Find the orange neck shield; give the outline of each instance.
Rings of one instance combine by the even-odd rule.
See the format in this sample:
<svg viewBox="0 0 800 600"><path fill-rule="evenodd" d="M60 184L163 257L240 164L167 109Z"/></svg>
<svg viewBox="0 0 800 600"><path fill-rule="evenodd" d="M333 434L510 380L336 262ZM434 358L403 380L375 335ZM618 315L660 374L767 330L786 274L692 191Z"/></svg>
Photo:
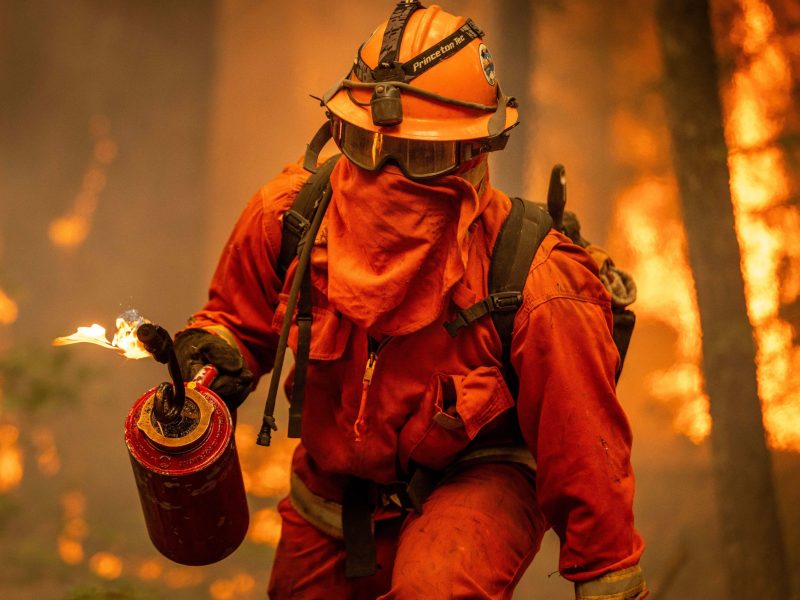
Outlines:
<svg viewBox="0 0 800 600"><path fill-rule="evenodd" d="M433 322L444 309L449 293L464 275L468 256L470 226L483 211L492 196L488 189L479 197L472 185L459 176L446 176L424 184L407 179L392 168L372 173L359 168L343 157L331 175L333 194L327 214L327 252L319 253L313 262L314 280L327 279L327 297L334 307L359 326L377 335L403 335L420 329ZM323 271L327 266L327 278Z"/></svg>

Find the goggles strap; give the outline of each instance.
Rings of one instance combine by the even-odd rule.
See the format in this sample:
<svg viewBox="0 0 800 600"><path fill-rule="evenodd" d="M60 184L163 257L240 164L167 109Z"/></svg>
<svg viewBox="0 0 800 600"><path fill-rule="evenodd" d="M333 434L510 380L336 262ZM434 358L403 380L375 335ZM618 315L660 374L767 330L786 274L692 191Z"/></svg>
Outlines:
<svg viewBox="0 0 800 600"><path fill-rule="evenodd" d="M326 121L318 130L307 147L304 158L304 169L312 173L316 174L319 156L323 148L332 137L331 125L330 121Z"/></svg>

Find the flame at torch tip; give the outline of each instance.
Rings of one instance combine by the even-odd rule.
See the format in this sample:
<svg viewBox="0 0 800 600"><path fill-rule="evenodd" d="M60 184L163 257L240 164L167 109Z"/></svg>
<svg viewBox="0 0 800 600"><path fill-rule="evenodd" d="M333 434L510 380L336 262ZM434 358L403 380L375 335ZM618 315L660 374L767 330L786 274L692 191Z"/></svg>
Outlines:
<svg viewBox="0 0 800 600"><path fill-rule="evenodd" d="M55 346L62 346L80 343L89 343L116 350L116 349L106 337L106 332L105 328L95 323L88 327L78 327L76 332L68 336L59 337L54 339L52 343Z"/></svg>
<svg viewBox="0 0 800 600"><path fill-rule="evenodd" d="M136 335L136 331L141 324L149 322L131 310L116 319L116 331L111 342L106 335L106 329L100 325L95 323L88 327L78 327L76 332L70 335L55 338L52 343L55 347L82 343L88 343L119 352L126 358L137 359L147 358L151 355L141 344Z"/></svg>

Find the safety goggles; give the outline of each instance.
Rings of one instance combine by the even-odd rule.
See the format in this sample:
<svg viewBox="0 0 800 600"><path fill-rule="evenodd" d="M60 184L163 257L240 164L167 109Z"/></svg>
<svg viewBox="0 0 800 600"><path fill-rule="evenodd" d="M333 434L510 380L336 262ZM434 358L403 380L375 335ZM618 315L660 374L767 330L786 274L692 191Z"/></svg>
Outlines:
<svg viewBox="0 0 800 600"><path fill-rule="evenodd" d="M331 116L331 134L338 147L351 162L368 171L379 171L389 160L397 165L406 177L416 180L426 180L454 172L462 164L484 153L504 149L509 135L504 134L491 138L479 140L457 141L421 140L400 138L366 130L353 125L335 116Z"/></svg>

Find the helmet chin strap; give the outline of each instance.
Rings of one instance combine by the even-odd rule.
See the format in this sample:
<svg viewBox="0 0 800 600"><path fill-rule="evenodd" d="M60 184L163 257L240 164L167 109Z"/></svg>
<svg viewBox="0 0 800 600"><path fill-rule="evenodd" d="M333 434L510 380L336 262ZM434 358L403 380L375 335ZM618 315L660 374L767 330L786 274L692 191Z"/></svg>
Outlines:
<svg viewBox="0 0 800 600"><path fill-rule="evenodd" d="M330 121L326 120L316 133L308 145L304 157L304 169L312 173L317 173L319 156L323 148L332 137L331 126Z"/></svg>

